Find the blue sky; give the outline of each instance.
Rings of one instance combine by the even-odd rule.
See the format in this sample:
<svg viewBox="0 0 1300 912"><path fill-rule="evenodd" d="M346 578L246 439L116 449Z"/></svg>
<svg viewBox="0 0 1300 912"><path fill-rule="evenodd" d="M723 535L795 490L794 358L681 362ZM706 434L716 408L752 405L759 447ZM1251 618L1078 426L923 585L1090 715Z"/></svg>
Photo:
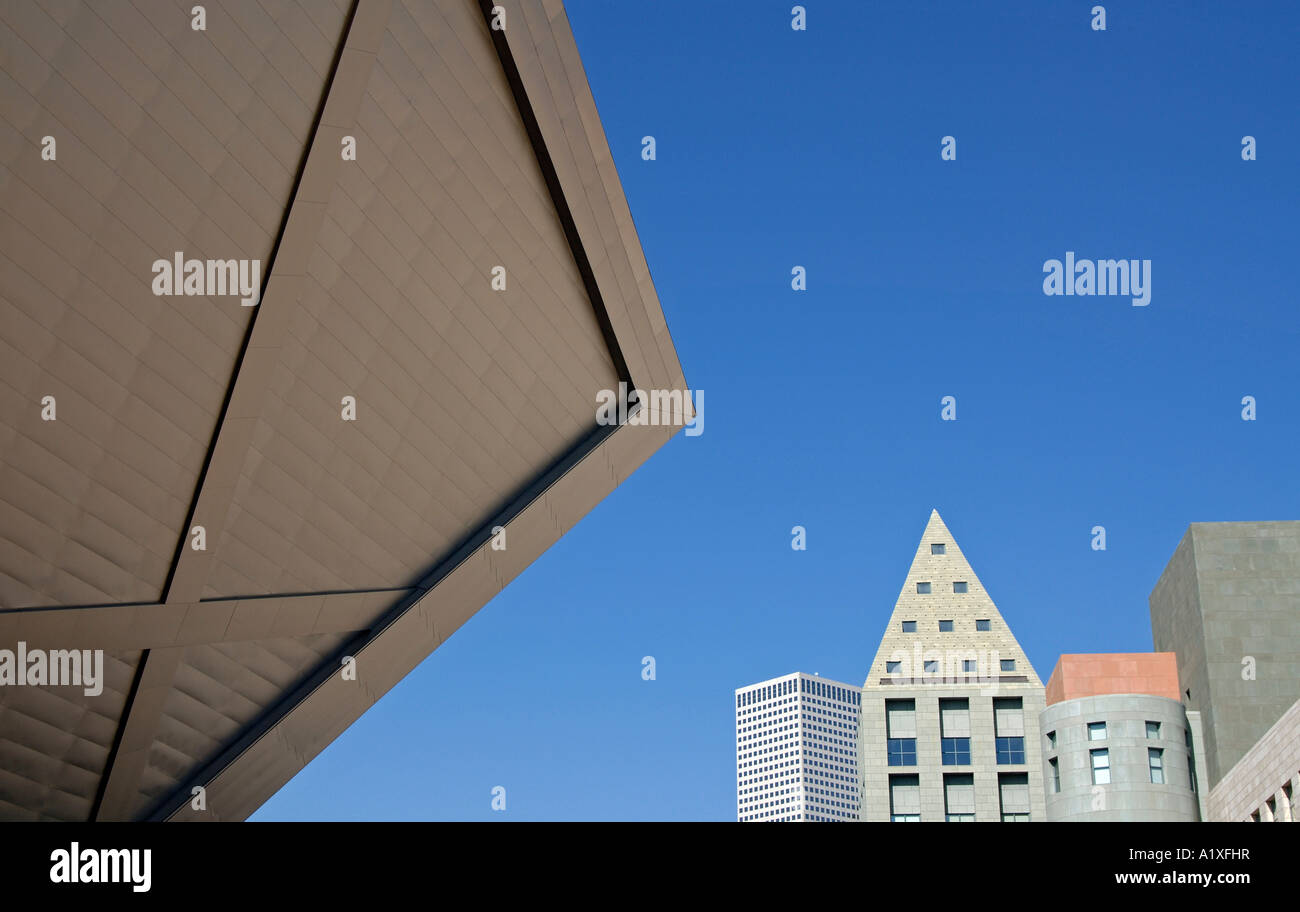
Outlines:
<svg viewBox="0 0 1300 912"><path fill-rule="evenodd" d="M937 508L1045 681L1060 653L1151 650L1147 596L1190 521L1300 519L1296 215L1300 210L1300 84L1295 65L1300 9L1295 3L1107 2L1107 31L1090 30L1090 2L808 2L808 31L790 30L790 2L567 1L570 21L688 382L706 393L704 435L679 435L282 789L254 820L734 820L733 688L797 669L855 683L864 678L931 508ZM1042 264L1070 250L1079 257L1151 259L1151 304L1135 308L1126 297L1046 297ZM940 421L940 398L957 397L957 421ZM792 266L807 268L808 291L790 290ZM808 551L792 551L790 528L807 527ZM940 161L942 136L957 138L957 161ZM1241 160L1242 136L1256 136L1258 161ZM1092 551L1090 529L1106 526L1107 551ZM1241 398L1256 397L1258 420L1241 420ZM640 159L642 136L656 137L657 160ZM492 787L506 787L507 811L491 810ZM656 657L657 680L640 678L645 655Z"/></svg>

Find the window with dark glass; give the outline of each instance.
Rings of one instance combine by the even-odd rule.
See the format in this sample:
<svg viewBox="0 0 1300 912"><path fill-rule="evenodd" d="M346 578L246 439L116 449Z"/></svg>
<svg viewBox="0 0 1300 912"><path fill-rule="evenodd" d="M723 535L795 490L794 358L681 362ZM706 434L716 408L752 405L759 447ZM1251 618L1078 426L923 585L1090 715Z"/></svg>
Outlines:
<svg viewBox="0 0 1300 912"><path fill-rule="evenodd" d="M971 765L970 737L941 738L942 765Z"/></svg>
<svg viewBox="0 0 1300 912"><path fill-rule="evenodd" d="M1092 775L1092 781L1094 785L1110 784L1110 769L1108 748L1090 750L1090 756Z"/></svg>
<svg viewBox="0 0 1300 912"><path fill-rule="evenodd" d="M887 741L888 766L913 766L917 765L916 754L916 738L892 738Z"/></svg>
<svg viewBox="0 0 1300 912"><path fill-rule="evenodd" d="M998 737L996 739L997 764L1025 764L1024 739L1021 735L1016 737Z"/></svg>
<svg viewBox="0 0 1300 912"><path fill-rule="evenodd" d="M1164 784L1163 749L1152 748L1148 749L1150 780L1154 784Z"/></svg>

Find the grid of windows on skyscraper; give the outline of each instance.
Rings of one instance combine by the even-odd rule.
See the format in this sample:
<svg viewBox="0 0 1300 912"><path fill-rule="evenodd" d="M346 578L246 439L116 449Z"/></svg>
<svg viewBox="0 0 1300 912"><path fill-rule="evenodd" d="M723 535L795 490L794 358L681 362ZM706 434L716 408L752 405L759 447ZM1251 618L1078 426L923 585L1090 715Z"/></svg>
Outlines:
<svg viewBox="0 0 1300 912"><path fill-rule="evenodd" d="M737 730L737 814L740 821L829 821L858 819L859 791L856 745L860 692L854 688L801 674L752 686L736 694Z"/></svg>

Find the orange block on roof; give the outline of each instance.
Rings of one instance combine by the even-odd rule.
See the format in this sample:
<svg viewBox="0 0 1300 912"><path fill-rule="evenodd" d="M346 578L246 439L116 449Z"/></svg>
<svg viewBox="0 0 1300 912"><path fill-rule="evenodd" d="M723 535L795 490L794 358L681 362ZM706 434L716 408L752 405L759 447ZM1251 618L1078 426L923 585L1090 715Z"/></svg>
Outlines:
<svg viewBox="0 0 1300 912"><path fill-rule="evenodd" d="M1092 654L1063 654L1058 661L1046 686L1046 705L1082 697L1115 694L1147 694L1180 700L1180 693L1175 654L1171 652L1154 653Z"/></svg>

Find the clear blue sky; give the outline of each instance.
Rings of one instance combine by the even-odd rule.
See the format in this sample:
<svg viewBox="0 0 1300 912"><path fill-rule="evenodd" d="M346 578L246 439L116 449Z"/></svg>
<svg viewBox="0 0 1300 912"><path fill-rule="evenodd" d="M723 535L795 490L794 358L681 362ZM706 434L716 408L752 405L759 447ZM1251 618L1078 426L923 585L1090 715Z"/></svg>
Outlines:
<svg viewBox="0 0 1300 912"><path fill-rule="evenodd" d="M791 3L568 0L569 17L688 382L706 391L704 436L678 436L297 776L253 819L734 819L733 688L797 669L861 683L931 508L937 507L1044 680L1060 653L1151 650L1147 596L1190 521L1300 519L1300 350L1296 213L1300 212L1300 4L1289 2L1107 2L1107 32L1089 29L1090 2L808 2L808 31L789 29ZM1045 297L1042 264L1070 250L1082 257L1152 259L1152 303L1143 309L1120 297ZM940 397L957 397L958 421L940 422ZM808 551L790 550L792 525L808 527ZM808 291L790 290L792 266L808 268ZM1092 525L1107 527L1108 551L1090 549ZM1258 161L1241 161L1241 137L1257 137ZM940 161L942 136L957 137L957 161ZM1258 421L1240 420L1244 395L1257 397ZM507 787L507 812L490 810L495 785ZM640 139L655 136L658 160L642 161ZM641 680L644 655L657 659L657 681Z"/></svg>

